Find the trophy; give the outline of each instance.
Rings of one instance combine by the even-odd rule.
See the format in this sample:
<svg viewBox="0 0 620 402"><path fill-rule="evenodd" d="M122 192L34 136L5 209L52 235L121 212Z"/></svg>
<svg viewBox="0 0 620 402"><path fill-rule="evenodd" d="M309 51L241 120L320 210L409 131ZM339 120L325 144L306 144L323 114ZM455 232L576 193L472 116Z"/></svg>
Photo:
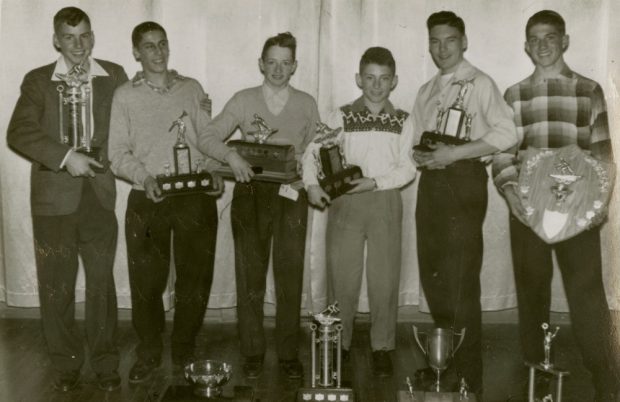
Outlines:
<svg viewBox="0 0 620 402"><path fill-rule="evenodd" d="M292 183L300 179L297 169L297 164L294 146L289 144L278 144L274 142L269 142L269 137L278 131L278 129L271 128L262 117L255 113L251 125L257 129L247 132L248 135L253 138L253 141L239 140L232 140L227 143L230 147L234 148L236 152L252 165L252 169L255 174L253 180L281 183ZM216 171L225 178L234 179L234 174L228 165L225 164Z"/></svg>
<svg viewBox="0 0 620 402"><path fill-rule="evenodd" d="M539 401L535 397L535 377L538 372L549 374L556 378L556 402L562 402L562 392L563 378L569 374L569 372L555 366L551 361L551 345L553 340L559 331L559 327L556 327L554 331L551 331L548 323L543 323L541 326L544 336L543 340L544 354L544 362L536 363L525 362L529 369L528 396L528 402L535 402ZM549 401L553 401L552 395L546 395L542 402Z"/></svg>
<svg viewBox="0 0 620 402"><path fill-rule="evenodd" d="M338 135L343 128L331 129L325 124L318 122L316 131L317 137L314 142L322 145L314 154L315 162L317 169L317 175L321 188L333 199L345 193L355 187L350 181L363 177L362 172L359 166L349 165L346 161L342 141L338 139Z"/></svg>
<svg viewBox="0 0 620 402"><path fill-rule="evenodd" d="M352 389L343 387L341 379L342 357L342 351L341 338L342 326L338 317L339 310L336 302L314 316L314 321L311 325L311 387L298 389L297 401L338 401L349 402L354 401L354 393Z"/></svg>
<svg viewBox="0 0 620 402"><path fill-rule="evenodd" d="M104 159L101 148L92 146L91 131L91 89L89 83L88 70L86 66L88 62L87 54L80 63L75 65L65 74L56 73L56 76L64 83L57 86L59 108L58 114L60 143L70 145L73 151L83 154L95 160L105 166L102 168L91 165L91 169L98 174L106 171L108 162ZM68 106L68 116L67 127L65 127L65 106Z"/></svg>
<svg viewBox="0 0 620 402"><path fill-rule="evenodd" d="M461 80L453 83L452 85L459 85L460 89L456 99L452 106L447 109L439 108L436 120L436 127L434 131L423 132L420 143L413 148L419 151L432 151L431 146L439 142L449 145L461 145L470 141L471 131L471 124L475 115L467 113L464 106L466 94L473 85L474 78L467 80Z"/></svg>
<svg viewBox="0 0 620 402"><path fill-rule="evenodd" d="M210 173L201 170L198 163L192 169L191 155L190 150L185 138L186 125L182 119L188 115L184 110L181 115L172 124L169 130L171 133L176 127L177 131L177 139L173 147L174 167L174 172L171 171L169 163L164 163L164 173L157 175L156 180L161 190L163 196L181 195L190 194L213 190L212 183L212 177Z"/></svg>

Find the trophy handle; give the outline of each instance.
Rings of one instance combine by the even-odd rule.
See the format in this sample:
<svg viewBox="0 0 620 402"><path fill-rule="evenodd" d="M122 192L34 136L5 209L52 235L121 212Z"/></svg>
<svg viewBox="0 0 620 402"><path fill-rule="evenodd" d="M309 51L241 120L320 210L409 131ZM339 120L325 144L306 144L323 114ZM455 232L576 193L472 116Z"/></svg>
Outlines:
<svg viewBox="0 0 620 402"><path fill-rule="evenodd" d="M458 335L460 338L457 345L453 350L452 353L452 357L454 356L462 344L466 333L466 328L463 328L460 333L456 333L453 335Z"/></svg>
<svg viewBox="0 0 620 402"><path fill-rule="evenodd" d="M412 324L414 335L416 342L420 348L422 352L425 356L428 356L428 354L424 347L423 346L419 338L419 334L418 330L416 326ZM424 336L424 333L420 333L423 334Z"/></svg>

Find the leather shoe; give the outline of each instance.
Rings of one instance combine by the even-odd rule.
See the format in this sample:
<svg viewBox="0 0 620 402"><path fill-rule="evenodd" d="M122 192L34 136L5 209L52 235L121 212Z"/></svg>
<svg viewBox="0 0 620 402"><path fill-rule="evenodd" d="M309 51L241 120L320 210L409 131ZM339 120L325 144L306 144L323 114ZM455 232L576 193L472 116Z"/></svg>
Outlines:
<svg viewBox="0 0 620 402"><path fill-rule="evenodd" d="M392 376L393 372L392 363L388 351L382 350L372 352L373 367L373 371L376 376L383 378Z"/></svg>
<svg viewBox="0 0 620 402"><path fill-rule="evenodd" d="M64 392L68 392L74 389L78 385L80 372L77 370L68 371L59 373L54 383L54 387L57 391Z"/></svg>
<svg viewBox="0 0 620 402"><path fill-rule="evenodd" d="M247 357L242 367L245 376L250 379L257 379L261 375L263 367L263 356L262 355L258 356L253 356Z"/></svg>
<svg viewBox="0 0 620 402"><path fill-rule="evenodd" d="M117 371L115 370L104 374L100 374L97 376L98 380L98 388L102 390L107 392L111 392L120 388L121 384L121 379Z"/></svg>
<svg viewBox="0 0 620 402"><path fill-rule="evenodd" d="M294 359L286 360L280 359L279 362L280 368L286 375L290 379L300 379L303 375L303 367L301 363L298 359Z"/></svg>
<svg viewBox="0 0 620 402"><path fill-rule="evenodd" d="M152 373L160 364L160 359L154 358L150 358L148 359L138 359L131 369L129 373L128 380L131 384L141 383L147 380L151 377Z"/></svg>

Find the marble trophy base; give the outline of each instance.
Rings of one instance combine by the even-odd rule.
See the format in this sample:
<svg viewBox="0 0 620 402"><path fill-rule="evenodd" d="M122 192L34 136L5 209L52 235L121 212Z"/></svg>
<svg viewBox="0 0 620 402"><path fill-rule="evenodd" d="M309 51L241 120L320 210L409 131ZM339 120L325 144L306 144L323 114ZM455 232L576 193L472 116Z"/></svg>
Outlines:
<svg viewBox="0 0 620 402"><path fill-rule="evenodd" d="M434 145L438 143L442 143L448 145L462 145L469 142L469 140L435 132L424 132L422 136L419 144L414 146L413 149L418 151L422 151L429 152L433 150L428 145Z"/></svg>
<svg viewBox="0 0 620 402"><path fill-rule="evenodd" d="M319 181L319 184L324 191L329 195L332 200L354 188L355 186L350 183L352 181L363 177L361 169L357 166L351 166L337 173L330 175Z"/></svg>
<svg viewBox="0 0 620 402"><path fill-rule="evenodd" d="M233 395L226 395L226 393L217 397L201 397L194 394L194 388L190 385L171 385L166 390L160 402L205 402L209 401L216 402L230 401L239 402L254 402L254 393L252 387L246 386L235 386Z"/></svg>
<svg viewBox="0 0 620 402"><path fill-rule="evenodd" d="M201 193L213 190L212 183L212 177L210 173L206 172L202 172L198 173L194 173L181 175L157 175L156 180L161 190L163 196L174 196Z"/></svg>
<svg viewBox="0 0 620 402"><path fill-rule="evenodd" d="M477 400L474 394L469 394L466 399L461 397L461 395L457 392L435 392L413 391L413 399L409 391L398 391L397 398L397 402L476 402Z"/></svg>

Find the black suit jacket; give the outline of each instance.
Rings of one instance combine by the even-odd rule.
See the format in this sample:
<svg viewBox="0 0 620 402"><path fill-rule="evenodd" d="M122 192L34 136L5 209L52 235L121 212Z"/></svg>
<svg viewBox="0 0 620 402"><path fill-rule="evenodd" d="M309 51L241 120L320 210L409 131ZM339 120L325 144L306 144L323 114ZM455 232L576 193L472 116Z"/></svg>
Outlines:
<svg viewBox="0 0 620 402"><path fill-rule="evenodd" d="M51 81L56 62L28 72L24 78L21 88L21 93L10 121L7 134L7 141L10 147L33 162L31 172L31 202L33 215L67 215L77 210L80 200L83 186L88 179L93 186L99 200L104 208L114 210L116 193L113 175L108 168L106 173L98 173L95 178L73 177L67 172L59 168L70 147L59 141L59 104L57 88L59 81ZM93 99L93 131L92 146L100 147L107 159L107 145L111 103L115 89L129 79L120 65L97 59L109 76L95 76L92 81ZM49 169L41 169L42 165Z"/></svg>

